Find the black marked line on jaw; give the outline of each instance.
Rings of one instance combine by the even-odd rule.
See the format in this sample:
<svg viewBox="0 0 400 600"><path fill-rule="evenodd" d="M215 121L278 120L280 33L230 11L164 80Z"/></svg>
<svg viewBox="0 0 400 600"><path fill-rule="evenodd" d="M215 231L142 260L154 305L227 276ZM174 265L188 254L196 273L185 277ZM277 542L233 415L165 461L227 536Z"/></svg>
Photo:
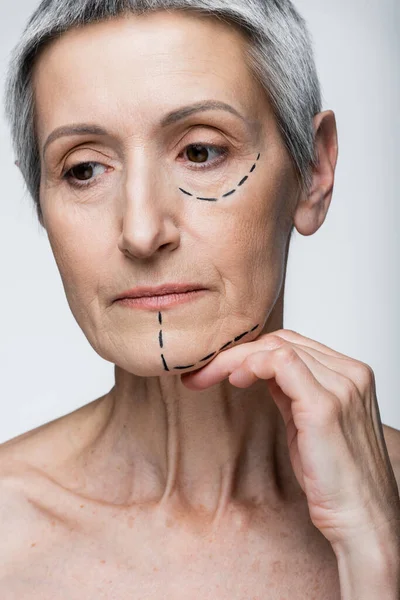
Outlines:
<svg viewBox="0 0 400 600"><path fill-rule="evenodd" d="M236 188L234 188L221 196L224 198L231 195L236 192L238 187L242 186L246 181L248 179L248 175L245 175L238 183ZM219 199L217 198L198 197L180 187L179 186L179 190L185 194L194 197L199 200L216 202ZM256 167L256 163L259 159L261 155L260 152L257 157L256 161L252 166L249 172L250 174L254 171Z"/></svg>
<svg viewBox="0 0 400 600"><path fill-rule="evenodd" d="M250 330L243 333L226 343L219 349L209 354L196 363L190 365L178 366L173 367L174 370L180 370L194 367L216 355L219 352L223 350L235 342L239 341L241 339L246 335L252 332L260 326L258 324ZM222 198L228 197L237 191L237 188L241 187L248 179L249 175L246 175L241 178L236 187L222 195ZM186 195L200 200L217 202L219 198L198 197L191 193L179 187L179 190ZM162 350L164 345L162 329L159 330L159 345ZM170 371L163 353L161 353L161 357L163 365L165 371ZM260 159L261 154L259 152L257 157L249 172L250 174L255 170L257 161ZM162 325L162 315L159 311L158 316L159 324Z"/></svg>
<svg viewBox="0 0 400 600"><path fill-rule="evenodd" d="M242 333L223 345L219 350L210 353L196 363L182 366L183 365L173 367L172 370L181 370L194 367L207 360L211 358L235 342L239 341L241 339L246 335L251 333L259 327L259 323L251 329L247 331ZM167 364L163 353L161 353L161 357L163 365L165 371L171 371ZM163 343L162 328L159 332L159 343L161 349L164 345ZM159 324L162 325L162 315L159 311L158 316Z"/></svg>
<svg viewBox="0 0 400 600"><path fill-rule="evenodd" d="M161 352L161 357L163 364L164 370L169 371L169 369L164 356ZM163 342L162 329L160 329L159 334L159 342L160 348L163 348ZM160 311L158 314L158 316L159 324L162 325L162 315Z"/></svg>

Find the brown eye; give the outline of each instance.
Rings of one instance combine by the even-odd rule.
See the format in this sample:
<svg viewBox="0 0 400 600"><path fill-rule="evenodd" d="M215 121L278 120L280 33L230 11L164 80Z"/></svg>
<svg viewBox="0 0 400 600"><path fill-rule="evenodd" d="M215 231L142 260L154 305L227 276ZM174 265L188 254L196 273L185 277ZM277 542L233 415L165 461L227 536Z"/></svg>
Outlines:
<svg viewBox="0 0 400 600"><path fill-rule="evenodd" d="M187 152L187 156L190 161L197 162L201 163L206 161L208 157L209 153L205 146L199 145L192 145L188 147Z"/></svg>
<svg viewBox="0 0 400 600"><path fill-rule="evenodd" d="M188 160L187 164L192 170L211 169L216 167L223 162L229 154L229 149L225 146L217 146L204 143L198 143L196 144L191 144L185 147L184 152Z"/></svg>
<svg viewBox="0 0 400 600"><path fill-rule="evenodd" d="M96 168L103 168L107 170L105 166L99 163L95 162L86 162L82 163L79 163L73 166L68 170L64 173L63 177L67 180L70 185L76 188L86 188L95 183L96 183L97 177L95 177ZM80 181L82 183L77 183Z"/></svg>
<svg viewBox="0 0 400 600"><path fill-rule="evenodd" d="M70 169L70 174L77 179L83 181L85 181L89 179L93 176L93 170L94 172L93 165L95 163L82 163Z"/></svg>

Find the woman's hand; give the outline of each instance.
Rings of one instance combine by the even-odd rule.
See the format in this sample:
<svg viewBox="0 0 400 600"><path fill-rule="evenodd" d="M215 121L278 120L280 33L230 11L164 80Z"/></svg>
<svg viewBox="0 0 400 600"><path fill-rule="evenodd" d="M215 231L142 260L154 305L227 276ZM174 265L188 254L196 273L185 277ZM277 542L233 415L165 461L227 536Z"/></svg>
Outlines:
<svg viewBox="0 0 400 600"><path fill-rule="evenodd" d="M284 420L291 463L297 479L306 496L312 522L337 550L352 548L378 540L400 539L400 497L385 443L376 395L374 373L368 365L348 357L293 331L283 329L262 336L255 340L224 351L202 369L182 376L182 382L191 389L204 389L221 381L228 377L231 384L240 388L247 388L259 379L263 379Z"/></svg>

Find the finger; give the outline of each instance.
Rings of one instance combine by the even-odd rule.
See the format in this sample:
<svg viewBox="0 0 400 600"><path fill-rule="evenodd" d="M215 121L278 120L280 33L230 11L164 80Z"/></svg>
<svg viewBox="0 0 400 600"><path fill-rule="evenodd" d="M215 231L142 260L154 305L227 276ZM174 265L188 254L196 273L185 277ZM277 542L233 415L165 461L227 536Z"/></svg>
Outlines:
<svg viewBox="0 0 400 600"><path fill-rule="evenodd" d="M304 345L324 353L328 355L334 356L345 359L352 360L356 360L344 354L340 353L325 345L321 343L300 334L299 333L289 329L282 329L272 332L272 335L276 335L282 338L295 343Z"/></svg>
<svg viewBox="0 0 400 600"><path fill-rule="evenodd" d="M385 448L384 435L381 425L380 413L376 395L376 391L374 381L367 391L360 382L360 367L357 362L329 357L322 353L302 347L296 346L296 350L321 384L337 398L337 407L341 414L340 420L350 415L353 422L364 423L371 423L375 433L375 437L382 454L385 455ZM340 372L336 366L337 360L342 371ZM363 376L363 371L361 371L361 381Z"/></svg>
<svg viewBox="0 0 400 600"><path fill-rule="evenodd" d="M182 375L181 378L182 383L190 389L197 390L204 389L216 384L225 379L237 368L241 365L248 355L254 353L265 346L262 339L246 343L243 343L233 348L223 351L204 367L198 370ZM281 338L271 338L268 346L272 348L282 344Z"/></svg>
<svg viewBox="0 0 400 600"><path fill-rule="evenodd" d="M312 371L301 357L293 345L287 343L275 349L256 352L248 355L240 367L240 371L243 371L242 382L249 378L267 379L275 378L276 382L282 390L292 401L292 410L294 414L313 415L324 417L332 414L336 401L332 393L321 384ZM316 360L307 354L308 360ZM321 368L328 370L319 363Z"/></svg>
<svg viewBox="0 0 400 600"><path fill-rule="evenodd" d="M260 361L267 361L269 358L269 356L265 350L263 350L258 352L254 352L250 355L253 360L247 360L247 356L244 362L243 360L237 368L233 369L229 376L229 380L231 384L237 387L242 388L246 388L256 382L259 378L255 372L252 367L257 359L257 355L260 355ZM263 379L268 379L267 377L263 377Z"/></svg>
<svg viewBox="0 0 400 600"><path fill-rule="evenodd" d="M265 379L270 394L277 406L280 412L286 427L292 419L291 404L291 400L281 389L277 384L274 378ZM230 384L240 388L247 388L260 378L253 372L250 364L244 362L239 368L233 371L229 377ZM262 360L268 360L268 357L262 351L258 354L264 354Z"/></svg>
<svg viewBox="0 0 400 600"><path fill-rule="evenodd" d="M285 343L294 348L299 357L306 365L318 383L336 398L334 403L338 412L343 408L351 403L351 410L355 413L360 410L360 419L364 413L364 408L359 390L354 382L345 374L333 368L333 363L339 360L343 362L343 359L337 359L303 346L287 343ZM259 378L268 379L269 369L267 363L270 358L270 352L267 350L257 352L250 355L243 361L243 363L230 374L229 379L230 383L235 386L241 388L246 388L253 384ZM356 399L360 399L360 403L354 404ZM259 376L264 374L264 378ZM321 360L315 357L318 356Z"/></svg>
<svg viewBox="0 0 400 600"><path fill-rule="evenodd" d="M311 372L316 380L329 392L337 398L337 405L347 404L351 401L361 397L360 392L355 383L351 378L351 373L352 369L348 366L340 372L337 362L341 360L344 365L344 360L330 357L322 353L309 348L301 347L298 345L294 345L295 350ZM352 408L356 411L356 406Z"/></svg>
<svg viewBox="0 0 400 600"><path fill-rule="evenodd" d="M306 352L328 368L339 374L343 375L352 381L356 386L360 394L364 394L367 389L375 386L375 380L373 370L366 364L357 360L352 359L348 357L337 356L334 354L327 354L310 346L302 344L294 343L295 347Z"/></svg>

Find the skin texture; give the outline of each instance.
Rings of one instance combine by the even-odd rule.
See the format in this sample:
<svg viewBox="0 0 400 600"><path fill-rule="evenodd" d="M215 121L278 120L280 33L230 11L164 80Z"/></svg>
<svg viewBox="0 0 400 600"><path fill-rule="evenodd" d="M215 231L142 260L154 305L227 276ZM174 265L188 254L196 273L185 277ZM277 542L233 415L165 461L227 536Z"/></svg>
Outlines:
<svg viewBox="0 0 400 600"><path fill-rule="evenodd" d="M39 144L42 153L46 139L57 127L81 123L102 126L109 134L65 136L51 143L42 157L41 202L43 220L73 314L96 353L115 364L115 386L106 395L9 446L9 453L28 478L31 502L61 527L64 550L72 539L75 547L84 548L76 570L86 584L96 578L92 557L104 567L113 561L117 539L120 564L134 564L145 581L166 572L169 582L178 576L186 593L189 587L181 578L189 554L201 564L190 598L202 598L212 590L221 599L242 596L218 590L218 580L205 589L204 567L213 560L213 572L237 574L243 596L265 592L265 577L271 582L269 598L278 598L291 577L298 584L298 597L339 598L334 557L329 544L310 523L305 496L290 466L285 424L263 380L241 390L225 380L204 390L192 390L183 384L180 372L166 372L160 357L158 310L129 309L113 302L117 294L135 286L179 282L201 283L207 291L200 300L162 310L163 341L172 365L193 365L243 332L259 326L236 345L282 328L285 271L292 224L303 235L313 235L323 224L331 201L337 155L335 115L329 110L314 117L315 137L319 158L308 197L300 193L297 176L279 133L268 98L246 66L245 40L235 29L197 15L160 13L138 17L130 16L68 32L51 44L40 56L34 76ZM171 110L210 98L231 104L247 119L247 124L226 111L208 110L161 128L160 119ZM229 155L209 169L198 170L188 144L227 146ZM74 166L86 162L96 162L95 183L85 190L74 188L62 175ZM29 559L40 576L45 563L59 582L64 572L52 553ZM260 152L257 168L239 191L222 199L251 168ZM158 594L148 589L134 596L129 582L129 597L167 597L164 581ZM25 542L47 539L39 527ZM291 552L298 557L290 569L282 558ZM122 581L121 572L110 567L110 580ZM157 566L149 549L157 543ZM219 197L217 202L200 201L197 197ZM318 576L321 560L324 564L323 580ZM169 597L178 598L177 590L168 589ZM218 160L218 152L212 152L208 161ZM84 535L75 539L77 524ZM245 577L250 587L241 588ZM228 562L217 566L224 555Z"/></svg>

